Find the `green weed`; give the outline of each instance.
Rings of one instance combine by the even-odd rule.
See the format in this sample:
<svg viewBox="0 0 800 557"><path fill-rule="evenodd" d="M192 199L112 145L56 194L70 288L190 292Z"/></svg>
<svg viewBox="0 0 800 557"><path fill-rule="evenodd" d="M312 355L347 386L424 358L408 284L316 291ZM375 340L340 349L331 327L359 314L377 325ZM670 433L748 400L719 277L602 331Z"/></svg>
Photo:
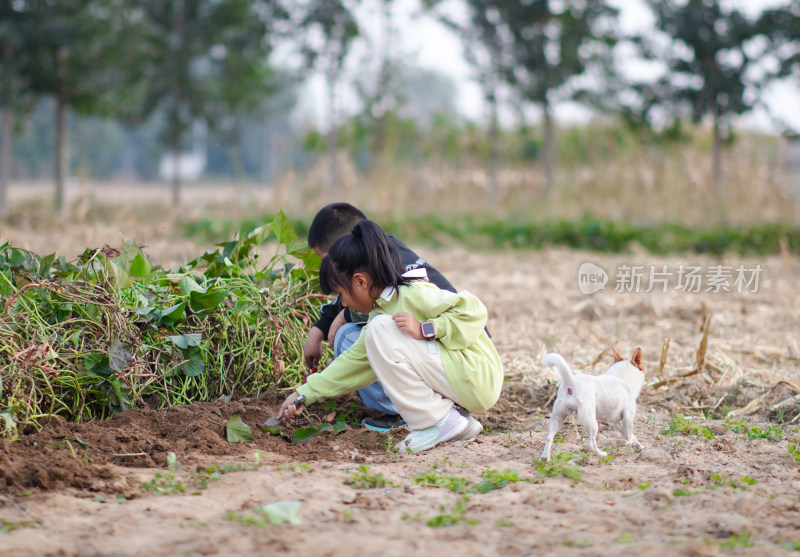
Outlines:
<svg viewBox="0 0 800 557"><path fill-rule="evenodd" d="M756 485L757 481L745 475L739 479L731 479L727 477L716 474L711 474L710 478L712 482L708 489L713 490L722 487L730 487L737 489L746 490L749 486Z"/></svg>
<svg viewBox="0 0 800 557"><path fill-rule="evenodd" d="M427 525L434 527L443 527L463 523L473 525L478 524L478 521L469 519L464 516L467 511L466 504L470 499L466 496L462 496L455 504L452 509L448 510L443 506L440 506L440 513L427 521Z"/></svg>
<svg viewBox="0 0 800 557"><path fill-rule="evenodd" d="M670 423L668 428L661 431L661 434L666 436L679 434L686 435L691 435L708 439L714 438L714 435L708 426L703 426L692 424L684 415L676 415L671 418Z"/></svg>
<svg viewBox="0 0 800 557"><path fill-rule="evenodd" d="M742 533L742 534L730 536L727 541L721 542L719 544L720 548L725 550L738 548L751 547L754 545L750 540L750 533Z"/></svg>
<svg viewBox="0 0 800 557"><path fill-rule="evenodd" d="M783 439L783 431L779 425L775 424L771 424L766 426L762 429L758 427L751 427L748 422L744 419L737 421L726 419L726 428L735 433L742 433L747 440L764 439L772 442L776 442Z"/></svg>
<svg viewBox="0 0 800 557"><path fill-rule="evenodd" d="M311 470L309 464L305 462L298 462L296 461L289 464L282 464L276 467L276 470L282 471L285 470L290 470L296 475L300 475Z"/></svg>
<svg viewBox="0 0 800 557"><path fill-rule="evenodd" d="M32 521L28 522L12 522L8 521L4 520L0 520L0 532L10 532L18 529L31 528L41 528L40 524Z"/></svg>
<svg viewBox="0 0 800 557"><path fill-rule="evenodd" d="M442 473L436 472L437 467L435 466L426 474L420 474L413 479L414 484L425 487L439 487L447 489L457 493L467 493L468 487L471 482L465 478L450 476Z"/></svg>
<svg viewBox="0 0 800 557"><path fill-rule="evenodd" d="M483 472L482 477L483 477L482 481L475 485L475 490L479 492L484 493L497 489L503 488L510 483L515 483L519 481L530 481L524 479L520 480L518 472L508 469L504 472L499 472L491 469Z"/></svg>
<svg viewBox="0 0 800 557"><path fill-rule="evenodd" d="M787 449L789 454L795 461L796 462L800 463L800 449L797 445L793 444L788 444Z"/></svg>
<svg viewBox="0 0 800 557"><path fill-rule="evenodd" d="M248 515L238 515L232 511L228 511L223 517L224 520L239 522L246 525L257 526L280 525L286 522L297 525L301 524L299 517L300 502L294 501L280 501L282 502L271 503L255 509Z"/></svg>
<svg viewBox="0 0 800 557"><path fill-rule="evenodd" d="M571 547L586 548L591 547L595 544L593 542L584 539L577 541L568 540L563 543L567 547Z"/></svg>
<svg viewBox="0 0 800 557"><path fill-rule="evenodd" d="M394 487L395 484L386 479L382 474L377 474L371 473L368 465L361 465L351 478L344 481L345 484L349 485L355 489L368 489L386 487Z"/></svg>
<svg viewBox="0 0 800 557"><path fill-rule="evenodd" d="M576 456L569 453L561 453L557 452L551 456L551 461L535 461L534 464L541 477L556 477L561 476L571 479L576 482L581 481L582 477L582 472L578 467L580 460Z"/></svg>

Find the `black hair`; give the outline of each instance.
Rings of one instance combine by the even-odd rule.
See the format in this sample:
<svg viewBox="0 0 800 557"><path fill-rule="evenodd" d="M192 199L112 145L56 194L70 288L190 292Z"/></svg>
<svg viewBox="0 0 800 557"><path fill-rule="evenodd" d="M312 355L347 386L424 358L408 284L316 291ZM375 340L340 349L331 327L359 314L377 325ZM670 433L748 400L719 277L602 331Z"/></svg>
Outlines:
<svg viewBox="0 0 800 557"><path fill-rule="evenodd" d="M335 241L349 233L358 222L366 218L363 212L349 203L339 202L330 204L320 209L314 218L308 232L307 242L309 246L327 252Z"/></svg>
<svg viewBox="0 0 800 557"><path fill-rule="evenodd" d="M333 243L322 263L320 270L320 287L326 295L336 291L352 292L352 278L355 273L362 272L370 276L374 287L381 290L387 287L398 287L409 283L412 279L402 276L405 270L399 253L385 232L377 224L364 218L353 229L351 233L342 237Z"/></svg>

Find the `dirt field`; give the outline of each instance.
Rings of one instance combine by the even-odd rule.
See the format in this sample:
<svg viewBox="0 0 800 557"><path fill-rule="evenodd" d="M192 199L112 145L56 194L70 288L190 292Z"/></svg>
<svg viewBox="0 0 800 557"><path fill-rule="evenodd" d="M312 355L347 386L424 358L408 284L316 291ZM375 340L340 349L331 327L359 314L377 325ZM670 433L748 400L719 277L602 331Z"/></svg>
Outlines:
<svg viewBox="0 0 800 557"><path fill-rule="evenodd" d="M787 448L796 441L800 407L800 291L797 287L798 259L788 256L769 259L712 261L693 256L658 257L639 253L615 257L568 251L473 253L455 247L448 251L420 250L458 286L477 293L491 310L489 326L505 364L507 379L501 401L481 419L488 429L474 441L451 443L417 455L396 454L385 436L355 426L336 436L324 433L304 443L291 443L256 427L275 411L283 395L269 393L253 399L192 405L163 412L133 410L104 423L78 425L55 421L40 432L3 445L0 454L0 553L4 556L57 555L431 555L712 555L717 554L776 555L800 546L800 466ZM566 454L547 468L538 463L558 374L542 369L541 357L550 350L559 351L576 369L599 374L613 361L606 350L611 345L628 357L638 345L643 348L648 381L640 397L635 431L644 448L639 454L624 446L616 433L602 426L598 442L613 458L589 456L579 427L567 424L555 449ZM614 271L622 264L677 270L681 264L762 266L758 291L685 293L670 283L668 291L614 293ZM613 272L606 290L587 297L578 290L578 267L588 261ZM257 509L278 501L299 501L299 525L246 524L265 520ZM255 429L253 442L233 445L225 440L225 423L235 413ZM347 484L364 464L389 482L381 487L359 489ZM467 480L467 496L444 488L420 485L416 479L434 471L441 482ZM704 372L677 378L694 370L706 316L711 315ZM232 468L203 487L202 472L215 462ZM157 479L166 492L185 487L187 493L159 495L140 485ZM658 373L664 339L671 338L661 378ZM169 452L174 452L179 463L171 473L166 467ZM329 413L318 404L309 409L315 419ZM337 401L338 409L350 408L348 399Z"/></svg>

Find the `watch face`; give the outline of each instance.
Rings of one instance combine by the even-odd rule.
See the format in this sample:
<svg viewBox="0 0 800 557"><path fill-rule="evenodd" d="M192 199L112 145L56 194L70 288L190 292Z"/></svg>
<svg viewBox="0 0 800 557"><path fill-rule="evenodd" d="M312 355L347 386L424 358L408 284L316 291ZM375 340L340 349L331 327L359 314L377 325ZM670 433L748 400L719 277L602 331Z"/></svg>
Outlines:
<svg viewBox="0 0 800 557"><path fill-rule="evenodd" d="M434 326L432 322L424 322L421 324L422 328L422 333L424 337L433 337L435 334L435 330Z"/></svg>

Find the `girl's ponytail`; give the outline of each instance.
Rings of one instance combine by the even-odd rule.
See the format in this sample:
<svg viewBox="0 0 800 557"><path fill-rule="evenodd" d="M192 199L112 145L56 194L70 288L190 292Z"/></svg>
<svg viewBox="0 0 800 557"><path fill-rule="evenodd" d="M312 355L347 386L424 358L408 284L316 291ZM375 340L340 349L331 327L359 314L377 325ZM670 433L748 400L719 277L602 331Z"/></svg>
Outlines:
<svg viewBox="0 0 800 557"><path fill-rule="evenodd" d="M353 273L363 272L371 276L375 288L398 287L409 282L402 275L405 270L399 254L388 235L374 222L365 219L357 223L350 234L339 239L331 247L328 254L329 263L321 268L320 284L326 295L342 288L350 292Z"/></svg>

